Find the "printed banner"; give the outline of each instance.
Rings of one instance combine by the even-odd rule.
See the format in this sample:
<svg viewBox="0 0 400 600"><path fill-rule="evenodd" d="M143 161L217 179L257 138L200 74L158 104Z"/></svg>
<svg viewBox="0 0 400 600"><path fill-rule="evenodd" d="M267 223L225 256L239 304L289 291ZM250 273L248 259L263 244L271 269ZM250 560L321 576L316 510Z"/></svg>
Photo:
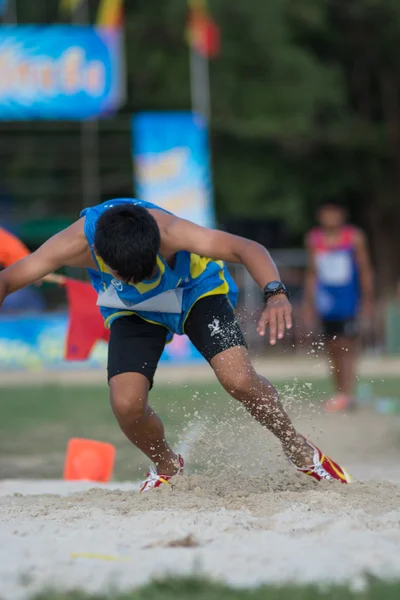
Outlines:
<svg viewBox="0 0 400 600"><path fill-rule="evenodd" d="M23 315L9 315L0 317L0 372L14 370L38 371L46 369L54 369L85 370L91 368L101 368L106 369L107 357L107 343L99 342L88 361L72 362L63 360L68 321L67 315L63 313L43 313L33 314ZM173 342L167 345L160 361L175 364L193 363L204 360L186 336L175 336Z"/></svg>
<svg viewBox="0 0 400 600"><path fill-rule="evenodd" d="M0 26L0 120L66 119L77 120L92 118L115 112L124 100L124 89L122 67L122 36L117 32L85 26L67 26Z"/></svg>
<svg viewBox="0 0 400 600"><path fill-rule="evenodd" d="M202 117L186 112L167 112L163 113L141 113L133 118L133 139L135 178L137 197L156 204L172 213L206 227L213 227L215 223L211 179L208 134L206 122Z"/></svg>

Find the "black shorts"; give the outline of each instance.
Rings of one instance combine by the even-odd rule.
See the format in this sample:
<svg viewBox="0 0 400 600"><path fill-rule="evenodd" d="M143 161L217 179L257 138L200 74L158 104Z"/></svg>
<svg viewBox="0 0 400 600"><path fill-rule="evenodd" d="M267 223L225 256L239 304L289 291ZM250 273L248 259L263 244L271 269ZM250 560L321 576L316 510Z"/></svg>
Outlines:
<svg viewBox="0 0 400 600"><path fill-rule="evenodd" d="M322 320L322 327L323 335L328 338L341 337L353 337L357 336L359 332L357 320L353 319L348 319L346 320Z"/></svg>
<svg viewBox="0 0 400 600"><path fill-rule="evenodd" d="M166 343L167 331L165 327L147 322L136 315L117 318L112 324L108 353L108 381L113 377L121 373L132 372L141 373L147 377L152 387L155 372ZM197 301L188 316L185 325L185 333L197 349L208 362L218 354L230 348L238 346L247 346L242 332L229 302L224 295L211 295Z"/></svg>

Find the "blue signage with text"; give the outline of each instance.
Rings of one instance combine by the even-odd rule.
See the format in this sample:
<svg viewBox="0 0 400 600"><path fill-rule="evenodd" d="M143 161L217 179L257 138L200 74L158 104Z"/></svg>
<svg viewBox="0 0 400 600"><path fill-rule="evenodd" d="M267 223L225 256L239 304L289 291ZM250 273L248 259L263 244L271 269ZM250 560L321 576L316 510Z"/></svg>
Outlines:
<svg viewBox="0 0 400 600"><path fill-rule="evenodd" d="M150 113L140 113L133 118L133 149L135 169L135 178L137 197L154 203L180 217L206 227L215 227L215 219L211 176L208 129L207 124L203 117L189 112L170 112Z"/></svg>
<svg viewBox="0 0 400 600"><path fill-rule="evenodd" d="M98 117L105 114L113 113L122 104L124 97L124 89L122 67L122 36L117 32L86 26L38 26L0 26L0 120L34 120L38 119L69 120L80 120Z"/></svg>

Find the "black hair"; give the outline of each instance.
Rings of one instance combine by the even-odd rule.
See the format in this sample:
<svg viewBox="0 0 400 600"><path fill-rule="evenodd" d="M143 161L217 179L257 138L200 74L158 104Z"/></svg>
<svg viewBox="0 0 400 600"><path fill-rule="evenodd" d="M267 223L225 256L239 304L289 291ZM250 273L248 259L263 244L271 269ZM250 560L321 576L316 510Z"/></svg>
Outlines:
<svg viewBox="0 0 400 600"><path fill-rule="evenodd" d="M151 277L157 262L157 256L160 246L160 232L156 221L146 209L140 206L128 203L111 207L104 212L97 221L94 242L96 252L109 268L116 272L121 280L138 283Z"/></svg>
<svg viewBox="0 0 400 600"><path fill-rule="evenodd" d="M330 199L329 199L324 201L318 206L317 211L319 212L325 209L337 209L335 210L341 211L345 213L347 212L347 208L344 202L341 202L340 200Z"/></svg>

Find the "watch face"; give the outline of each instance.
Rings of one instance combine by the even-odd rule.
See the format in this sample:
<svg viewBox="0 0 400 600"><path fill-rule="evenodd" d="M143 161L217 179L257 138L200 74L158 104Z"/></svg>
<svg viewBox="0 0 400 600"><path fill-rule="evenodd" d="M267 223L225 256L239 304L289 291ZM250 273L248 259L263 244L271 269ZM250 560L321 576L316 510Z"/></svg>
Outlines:
<svg viewBox="0 0 400 600"><path fill-rule="evenodd" d="M269 291L275 291L281 287L281 283L277 281L273 281L268 284L267 287Z"/></svg>

